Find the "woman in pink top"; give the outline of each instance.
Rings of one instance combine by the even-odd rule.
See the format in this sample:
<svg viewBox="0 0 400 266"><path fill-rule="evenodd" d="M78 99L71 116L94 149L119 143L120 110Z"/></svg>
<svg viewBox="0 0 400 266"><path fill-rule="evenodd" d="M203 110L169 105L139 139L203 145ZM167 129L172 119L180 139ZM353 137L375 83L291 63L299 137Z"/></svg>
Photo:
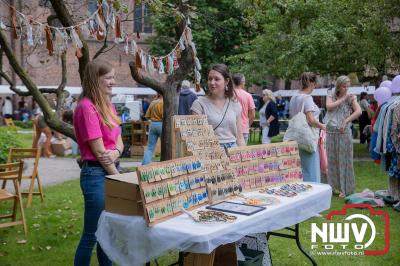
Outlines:
<svg viewBox="0 0 400 266"><path fill-rule="evenodd" d="M122 152L123 146L120 127L119 128L120 121L111 102L112 87L115 83L114 74L114 69L110 67L110 63L98 59L89 62L85 69L84 77L82 86L83 90L78 104L74 112L74 117L73 121L75 130L76 139L81 152L81 168L80 183L84 198L85 209L84 212L84 226L83 233L75 254L74 265L90 265L90 260L93 249L97 241L95 235L97 228L97 224L101 213L104 209L104 179L106 174L118 174L118 159ZM100 265L112 265L112 263L97 242L97 257Z"/></svg>

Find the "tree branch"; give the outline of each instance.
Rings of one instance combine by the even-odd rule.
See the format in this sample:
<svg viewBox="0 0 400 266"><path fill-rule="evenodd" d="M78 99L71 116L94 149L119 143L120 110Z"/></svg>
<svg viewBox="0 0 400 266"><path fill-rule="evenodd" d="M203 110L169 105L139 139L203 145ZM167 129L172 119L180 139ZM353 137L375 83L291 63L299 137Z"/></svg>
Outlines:
<svg viewBox="0 0 400 266"><path fill-rule="evenodd" d="M10 85L10 90L11 90L17 94L17 95L27 97L27 96L31 96L31 93L28 91L23 91L19 89L12 85Z"/></svg>
<svg viewBox="0 0 400 266"><path fill-rule="evenodd" d="M152 88L153 89L162 94L164 94L165 87L165 83L164 82L160 82L159 80L152 77L146 72L140 70L135 61L130 61L129 65L133 79L139 83Z"/></svg>
<svg viewBox="0 0 400 266"><path fill-rule="evenodd" d="M10 85L11 86L15 86L15 85L12 80L4 71L0 70L0 76L4 78Z"/></svg>
<svg viewBox="0 0 400 266"><path fill-rule="evenodd" d="M56 90L57 99L56 112L58 117L61 118L64 109L65 99L65 91L64 91L67 81L67 74L66 55L66 51L64 51L61 56L62 69L62 73L61 82L57 89Z"/></svg>
<svg viewBox="0 0 400 266"><path fill-rule="evenodd" d="M72 126L57 119L45 97L42 95L37 87L30 77L21 66L12 51L2 30L0 30L0 45L8 59L10 65L26 87L28 91L39 105L43 112L47 123L51 128L57 131L61 132L71 138L75 139L75 135Z"/></svg>

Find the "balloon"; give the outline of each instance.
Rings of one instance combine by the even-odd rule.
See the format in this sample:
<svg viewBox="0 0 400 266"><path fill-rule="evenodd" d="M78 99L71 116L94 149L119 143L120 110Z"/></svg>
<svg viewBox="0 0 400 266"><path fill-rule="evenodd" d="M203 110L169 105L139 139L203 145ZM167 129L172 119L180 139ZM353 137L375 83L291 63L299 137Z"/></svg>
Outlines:
<svg viewBox="0 0 400 266"><path fill-rule="evenodd" d="M394 93L399 93L400 91L400 75L397 75L392 81L390 88L393 94Z"/></svg>
<svg viewBox="0 0 400 266"><path fill-rule="evenodd" d="M382 82L381 83L379 86L380 87L384 87L391 88L392 81L388 80L386 80Z"/></svg>
<svg viewBox="0 0 400 266"><path fill-rule="evenodd" d="M378 105L381 105L391 98L392 94L392 92L389 88L385 87L379 87L374 93L374 98L378 103Z"/></svg>

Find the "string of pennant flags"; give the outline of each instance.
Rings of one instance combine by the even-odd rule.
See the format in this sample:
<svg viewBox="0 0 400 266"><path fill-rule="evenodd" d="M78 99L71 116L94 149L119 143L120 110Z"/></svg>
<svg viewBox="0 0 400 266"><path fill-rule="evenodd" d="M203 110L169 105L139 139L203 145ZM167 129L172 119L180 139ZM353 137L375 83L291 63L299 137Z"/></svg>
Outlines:
<svg viewBox="0 0 400 266"><path fill-rule="evenodd" d="M134 34L129 34L124 32L123 23L121 23L121 15L110 5L104 0L98 6L97 10L87 18L81 22L75 25L66 27L49 25L36 20L30 15L26 15L16 10L16 8L0 0L10 7L11 19L10 28L13 38L25 40L28 46L35 47L45 44L50 56L62 54L70 47L71 42L75 49L77 58L82 57L81 49L83 45L79 37L79 33L86 39L94 39L100 41L104 41L107 33L107 29L106 25L110 26L114 33L114 43L124 43L124 53L133 55L137 66L143 71L151 73L155 73L171 75L179 68L178 60L180 59L182 51L190 47L192 50L192 57L194 64L194 81L196 89L200 89L201 73L200 75L201 65L197 56L197 52L195 44L193 40L189 19L177 43L169 54L162 56L153 56L139 47L133 38ZM4 31L8 29L0 17L0 29Z"/></svg>

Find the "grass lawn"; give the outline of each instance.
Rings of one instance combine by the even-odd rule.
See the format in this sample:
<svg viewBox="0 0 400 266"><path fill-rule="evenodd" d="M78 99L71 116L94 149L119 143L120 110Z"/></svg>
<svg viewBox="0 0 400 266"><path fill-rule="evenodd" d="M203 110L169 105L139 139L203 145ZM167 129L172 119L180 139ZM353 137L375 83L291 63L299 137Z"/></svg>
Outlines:
<svg viewBox="0 0 400 266"><path fill-rule="evenodd" d="M18 243L24 239L22 226L0 230L0 265L26 265L28 260L30 265L72 265L74 252L82 231L82 221L83 203L78 181L76 180L45 188L45 201L42 205L36 197L32 207L26 210L29 231L27 243ZM400 257L397 252L400 248L400 228L397 224L400 214L385 206L384 210L389 213L391 221L391 248L389 253L383 256L340 257L334 256L313 256L320 265L336 265L340 263L344 265L400 265ZM294 241L275 237L270 238L270 247L274 265L309 265L308 261L298 250ZM387 178L385 173L380 172L378 167L369 162L356 162L355 166L357 185L357 191L362 191L365 187L372 190L387 189ZM301 241L304 247L310 247L309 237L310 223L318 221L323 218L315 217L301 224ZM160 265L165 265L174 261L177 252L170 252L159 259ZM343 205L343 200L334 196L332 203L331 210L339 210ZM97 260L93 258L92 265L96 265ZM383 227L382 222L377 227ZM1 205L3 211L5 206Z"/></svg>
<svg viewBox="0 0 400 266"><path fill-rule="evenodd" d="M353 156L356 158L370 158L369 149L368 151L368 146L366 144L354 143L353 146Z"/></svg>
<svg viewBox="0 0 400 266"><path fill-rule="evenodd" d="M33 138L32 129L18 129L18 139L19 139L21 143L23 148L31 148L32 146ZM20 133L23 132L25 133Z"/></svg>

